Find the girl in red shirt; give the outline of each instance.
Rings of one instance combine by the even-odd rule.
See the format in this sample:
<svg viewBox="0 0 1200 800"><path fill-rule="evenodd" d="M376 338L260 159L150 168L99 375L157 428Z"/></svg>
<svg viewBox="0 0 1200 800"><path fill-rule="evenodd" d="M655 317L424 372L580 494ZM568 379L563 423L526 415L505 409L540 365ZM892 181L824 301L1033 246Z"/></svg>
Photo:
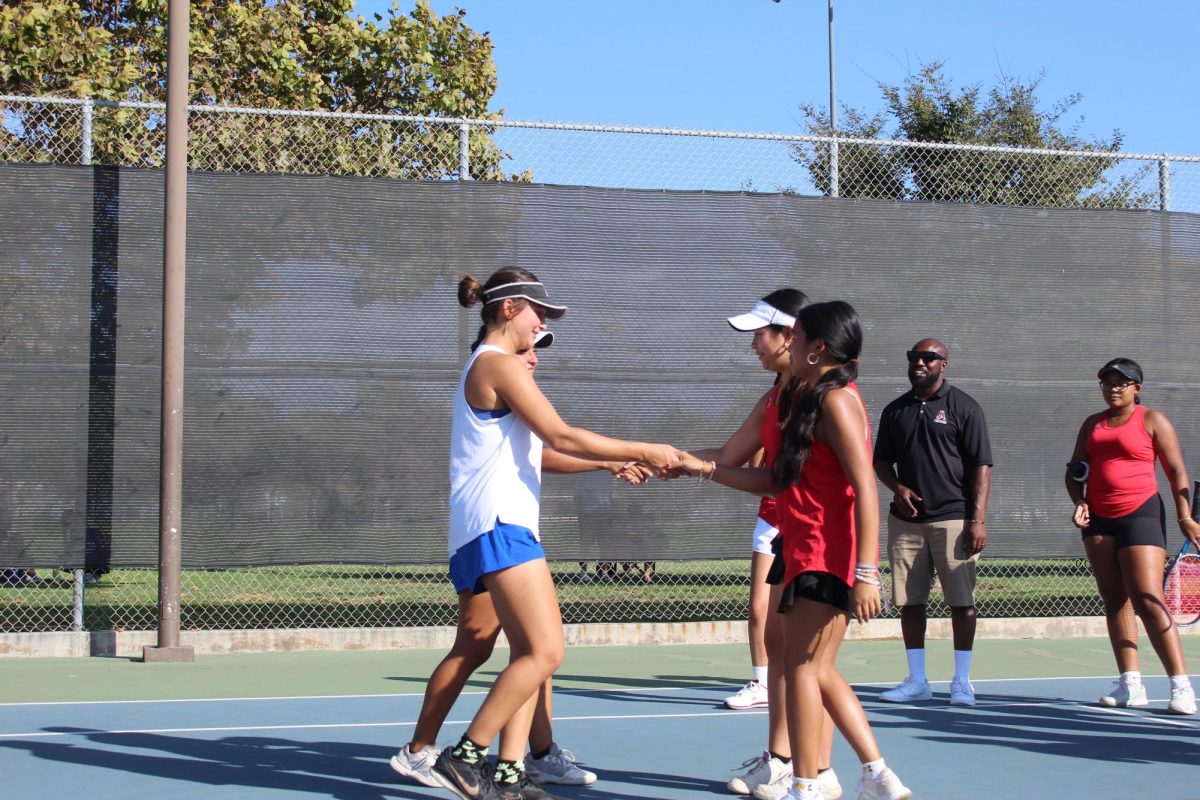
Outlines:
<svg viewBox="0 0 1200 800"><path fill-rule="evenodd" d="M1161 462L1170 482L1175 513L1182 534L1196 544L1200 535L1200 524L1191 518L1188 477L1176 431L1163 413L1139 405L1143 375L1141 367L1129 358L1116 358L1104 365L1098 375L1106 410L1089 416L1080 428L1066 479L1067 492L1075 503L1074 524L1082 530L1083 543L1105 607L1108 631L1120 674L1111 691L1098 700L1104 706L1144 706L1149 704L1138 664L1136 612L1171 681L1170 713L1195 714L1195 695L1187 673L1178 632L1161 596L1166 543L1165 506L1156 486L1155 461ZM1073 464L1088 467L1072 474Z"/></svg>
<svg viewBox="0 0 1200 800"><path fill-rule="evenodd" d="M799 314L791 348L791 371L807 388L782 399L783 438L773 468L734 468L689 457L682 463L689 471L736 489L776 497L782 538L781 556L783 596L779 607L785 630L785 667L788 689L794 785L780 800L816 800L822 719L826 710L864 765L857 796L871 800L905 800L912 795L883 760L865 714L853 690L836 669L836 656L851 615L864 623L881 613L881 597L878 570L878 499L866 410L854 384L862 341L861 323L854 309L842 300L806 306Z"/></svg>

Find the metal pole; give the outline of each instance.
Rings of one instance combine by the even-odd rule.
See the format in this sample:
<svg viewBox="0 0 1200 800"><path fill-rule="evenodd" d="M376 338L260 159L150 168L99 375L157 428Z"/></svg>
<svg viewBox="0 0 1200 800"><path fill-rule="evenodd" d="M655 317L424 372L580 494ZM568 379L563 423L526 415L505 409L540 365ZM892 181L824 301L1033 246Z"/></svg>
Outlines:
<svg viewBox="0 0 1200 800"><path fill-rule="evenodd" d="M460 123L459 130L459 180L470 180L469 131L469 124L465 121Z"/></svg>
<svg viewBox="0 0 1200 800"><path fill-rule="evenodd" d="M828 39L829 73L830 115L830 128L831 136L837 137L836 112L836 94L834 30L834 0L828 0ZM839 184L838 145L836 138L830 145L830 182L829 195L835 198L839 196Z"/></svg>
<svg viewBox="0 0 1200 800"><path fill-rule="evenodd" d="M74 569L72 573L72 618L71 631L79 632L83 630L84 610L84 571L81 569Z"/></svg>
<svg viewBox="0 0 1200 800"><path fill-rule="evenodd" d="M184 320L187 181L187 117L189 54L189 0L168 0L168 26L164 251L160 449L160 494L158 646L143 648L144 662L194 661L193 647L179 644L181 556Z"/></svg>
<svg viewBox="0 0 1200 800"><path fill-rule="evenodd" d="M1170 211L1170 161L1165 158L1159 160L1159 177L1160 211Z"/></svg>
<svg viewBox="0 0 1200 800"><path fill-rule="evenodd" d="M93 138L94 104L92 98L85 98L82 108L82 122L81 161L82 165L91 165L93 158Z"/></svg>

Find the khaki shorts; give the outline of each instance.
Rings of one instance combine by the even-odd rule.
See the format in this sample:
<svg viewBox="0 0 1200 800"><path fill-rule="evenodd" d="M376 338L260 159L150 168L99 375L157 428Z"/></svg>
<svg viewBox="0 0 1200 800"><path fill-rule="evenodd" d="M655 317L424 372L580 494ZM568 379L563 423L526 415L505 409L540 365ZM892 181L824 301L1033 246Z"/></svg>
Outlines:
<svg viewBox="0 0 1200 800"><path fill-rule="evenodd" d="M935 574L940 581L946 604L952 607L974 607L974 591L976 583L976 566L980 554L966 558L964 550L964 520L959 519L930 522L908 522L888 514L888 549L893 579L893 599L896 606L927 605Z"/></svg>

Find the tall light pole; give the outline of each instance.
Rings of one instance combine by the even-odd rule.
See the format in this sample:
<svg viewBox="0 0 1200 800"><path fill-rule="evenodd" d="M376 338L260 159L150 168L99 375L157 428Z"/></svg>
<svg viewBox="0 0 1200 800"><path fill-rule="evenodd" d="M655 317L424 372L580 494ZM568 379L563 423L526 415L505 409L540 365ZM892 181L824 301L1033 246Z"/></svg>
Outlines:
<svg viewBox="0 0 1200 800"><path fill-rule="evenodd" d="M836 117L836 96L834 30L834 0L828 0L828 48L829 62L830 132L835 138L837 134ZM838 176L838 145L836 140L830 143L830 172L829 195L833 197L839 197Z"/></svg>
<svg viewBox="0 0 1200 800"><path fill-rule="evenodd" d="M180 644L180 596L181 570L184 317L184 291L186 244L189 56L190 0L169 0L167 32L166 167L165 174L160 449L159 568L158 645L143 649L143 662L189 662L194 660L193 647Z"/></svg>

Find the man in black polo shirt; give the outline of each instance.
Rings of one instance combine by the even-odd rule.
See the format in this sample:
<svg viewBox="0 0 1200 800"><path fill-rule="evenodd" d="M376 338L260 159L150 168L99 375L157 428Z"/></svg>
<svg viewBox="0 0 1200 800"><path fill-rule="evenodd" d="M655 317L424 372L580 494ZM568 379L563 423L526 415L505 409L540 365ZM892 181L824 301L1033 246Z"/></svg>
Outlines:
<svg viewBox="0 0 1200 800"><path fill-rule="evenodd" d="M987 543L986 516L992 458L985 418L980 405L966 393L944 382L949 356L945 344L927 337L908 350L908 378L913 388L882 410L873 462L880 481L895 494L888 515L888 547L893 576L893 600L901 609L901 624L910 673L898 687L881 693L880 698L894 703L933 699L925 671L926 606L936 571L951 612L955 667L950 694L950 704L972 706L975 702L969 671L976 625L974 594L977 561Z"/></svg>

